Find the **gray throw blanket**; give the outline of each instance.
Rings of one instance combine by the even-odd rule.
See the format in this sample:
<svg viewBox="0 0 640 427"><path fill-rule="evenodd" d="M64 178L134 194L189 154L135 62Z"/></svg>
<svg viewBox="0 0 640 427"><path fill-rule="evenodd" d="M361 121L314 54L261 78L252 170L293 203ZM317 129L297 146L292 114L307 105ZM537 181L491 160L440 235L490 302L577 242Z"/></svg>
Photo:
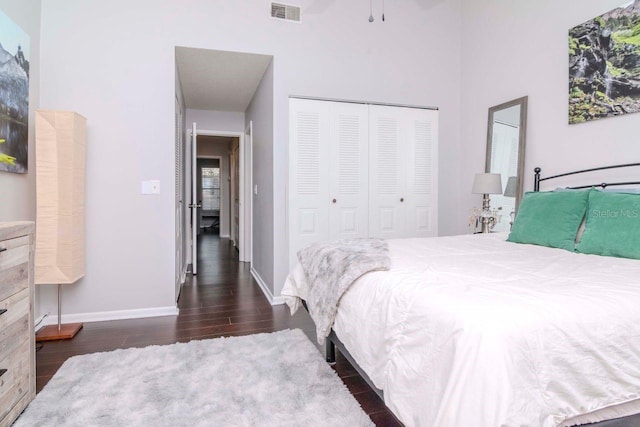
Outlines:
<svg viewBox="0 0 640 427"><path fill-rule="evenodd" d="M390 270L390 261L387 244L383 239L350 239L326 243L319 243L313 244L299 251L297 257L309 282L309 293L307 299L307 305L310 314L316 325L316 329L318 341L321 345L329 334L335 318L339 301L348 288L361 276L367 272L379 270Z"/></svg>

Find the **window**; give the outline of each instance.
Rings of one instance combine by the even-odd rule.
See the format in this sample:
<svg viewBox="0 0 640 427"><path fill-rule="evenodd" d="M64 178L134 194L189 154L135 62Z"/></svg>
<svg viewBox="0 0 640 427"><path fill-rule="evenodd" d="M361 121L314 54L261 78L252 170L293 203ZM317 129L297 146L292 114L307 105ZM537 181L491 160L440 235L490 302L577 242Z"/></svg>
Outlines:
<svg viewBox="0 0 640 427"><path fill-rule="evenodd" d="M220 167L204 167L201 169L202 195L202 210L220 210Z"/></svg>

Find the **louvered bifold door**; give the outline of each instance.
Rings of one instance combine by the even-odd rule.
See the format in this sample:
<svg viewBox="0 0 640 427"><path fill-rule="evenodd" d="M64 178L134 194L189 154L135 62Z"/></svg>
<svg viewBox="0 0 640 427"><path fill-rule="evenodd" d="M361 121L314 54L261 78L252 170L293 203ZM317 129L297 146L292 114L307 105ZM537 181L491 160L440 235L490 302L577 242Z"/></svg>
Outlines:
<svg viewBox="0 0 640 427"><path fill-rule="evenodd" d="M406 222L405 237L429 237L437 235L437 160L438 110L432 110L405 108L403 120L403 143L404 147L403 154L406 160L405 200L404 205Z"/></svg>
<svg viewBox="0 0 640 427"><path fill-rule="evenodd" d="M329 240L364 237L368 237L368 105L351 103L331 102L330 123L330 153L329 178L330 182L329 219Z"/></svg>
<svg viewBox="0 0 640 427"><path fill-rule="evenodd" d="M404 109L384 106L369 105L369 233L370 237L389 238L401 237L405 234L404 213L404 186L406 167L403 152L401 132Z"/></svg>
<svg viewBox="0 0 640 427"><path fill-rule="evenodd" d="M312 243L329 239L329 201L330 121L330 103L291 98L289 103L290 111L289 190L289 241L290 267L294 266L297 260L296 255L298 250Z"/></svg>
<svg viewBox="0 0 640 427"><path fill-rule="evenodd" d="M437 236L437 157L438 111L405 107L371 105L369 109L370 166L369 170L370 194L369 202L370 208L369 228L371 237L393 238Z"/></svg>

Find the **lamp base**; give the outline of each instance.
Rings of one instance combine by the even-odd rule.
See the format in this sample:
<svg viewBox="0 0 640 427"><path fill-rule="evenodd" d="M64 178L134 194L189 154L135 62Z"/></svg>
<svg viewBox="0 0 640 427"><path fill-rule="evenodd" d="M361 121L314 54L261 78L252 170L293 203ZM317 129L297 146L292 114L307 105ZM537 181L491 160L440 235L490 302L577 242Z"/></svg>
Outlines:
<svg viewBox="0 0 640 427"><path fill-rule="evenodd" d="M60 325L60 330L57 325L50 325L46 326L39 331L36 335L36 342L58 340L68 339L72 339L83 326L83 323L73 323L69 324L64 324Z"/></svg>

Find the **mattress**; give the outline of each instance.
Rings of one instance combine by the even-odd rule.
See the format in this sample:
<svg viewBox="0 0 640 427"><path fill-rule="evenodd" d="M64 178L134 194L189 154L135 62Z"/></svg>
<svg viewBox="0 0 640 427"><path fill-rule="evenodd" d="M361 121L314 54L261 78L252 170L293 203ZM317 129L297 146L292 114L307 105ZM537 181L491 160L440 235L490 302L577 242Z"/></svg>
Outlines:
<svg viewBox="0 0 640 427"><path fill-rule="evenodd" d="M571 253L564 250L505 242L506 233L433 238L388 240L392 266L390 271L368 273L356 281L341 299L333 330L377 387L384 391L385 403L406 426L462 427L471 426L555 426L597 421L637 410L636 404L640 394L640 261ZM296 267L282 290L286 301L293 306L307 294L304 274Z"/></svg>

